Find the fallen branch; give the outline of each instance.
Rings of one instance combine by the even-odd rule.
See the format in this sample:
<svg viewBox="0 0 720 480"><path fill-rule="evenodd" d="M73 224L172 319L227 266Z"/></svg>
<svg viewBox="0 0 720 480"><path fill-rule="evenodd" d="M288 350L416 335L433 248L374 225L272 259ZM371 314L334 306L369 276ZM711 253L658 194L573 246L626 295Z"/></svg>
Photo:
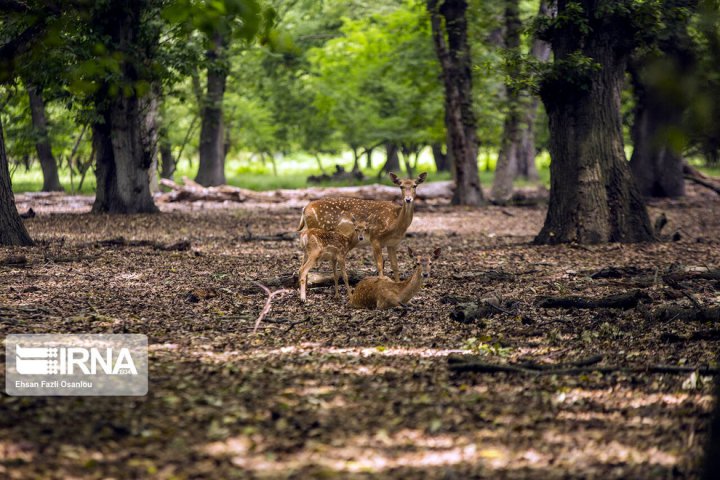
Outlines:
<svg viewBox="0 0 720 480"><path fill-rule="evenodd" d="M298 287L299 278L297 272L292 274L288 274L270 278L265 280L264 284L270 287L295 288ZM331 272L310 272L308 275L307 284L308 288L315 287L322 287L334 285L334 278ZM351 285L359 283L364 277L353 271L348 271L348 278Z"/></svg>
<svg viewBox="0 0 720 480"><path fill-rule="evenodd" d="M191 248L191 244L188 240L184 240L171 244L163 244L158 242L146 240L127 240L123 237L112 238L114 239L100 240L94 243L96 245L106 247L113 247L117 246L128 247L150 247L156 250L167 251L186 251Z"/></svg>
<svg viewBox="0 0 720 480"><path fill-rule="evenodd" d="M5 266L23 266L27 264L28 260L26 256L20 255L10 255L0 260L0 265Z"/></svg>
<svg viewBox="0 0 720 480"><path fill-rule="evenodd" d="M649 300L649 296L645 293L639 290L634 290L632 292L607 296L599 298L595 298L576 296L544 297L538 297L536 300L536 306L542 308L580 308L585 309L608 308L616 308L625 309L634 308L642 300Z"/></svg>
<svg viewBox="0 0 720 480"><path fill-rule="evenodd" d="M255 334L260 324L263 319L269 312L271 308L271 304L272 300L275 296L284 294L292 292L292 290L285 289L273 291L270 291L270 289L264 285L258 282L253 282L267 293L268 297L264 306L260 314L256 320L253 330L253 334Z"/></svg>
<svg viewBox="0 0 720 480"><path fill-rule="evenodd" d="M716 322L720 321L720 307L700 307L688 308L676 306L661 306L653 311L653 318L658 321L671 321L675 320L686 321L701 321Z"/></svg>
<svg viewBox="0 0 720 480"><path fill-rule="evenodd" d="M698 184L711 190L720 195L720 186L713 178L706 175L696 169L685 163L683 166L683 174L685 179L692 181Z"/></svg>
<svg viewBox="0 0 720 480"><path fill-rule="evenodd" d="M672 281L694 280L698 279L709 280L720 280L720 269L706 269L702 270L688 270L671 272L662 276L662 278L665 282Z"/></svg>
<svg viewBox="0 0 720 480"><path fill-rule="evenodd" d="M257 241L293 241L297 238L297 234L289 232L283 232L278 234L268 235L258 235L254 234L251 230L251 224L247 223L245 226L246 233L241 237L242 241L246 242Z"/></svg>

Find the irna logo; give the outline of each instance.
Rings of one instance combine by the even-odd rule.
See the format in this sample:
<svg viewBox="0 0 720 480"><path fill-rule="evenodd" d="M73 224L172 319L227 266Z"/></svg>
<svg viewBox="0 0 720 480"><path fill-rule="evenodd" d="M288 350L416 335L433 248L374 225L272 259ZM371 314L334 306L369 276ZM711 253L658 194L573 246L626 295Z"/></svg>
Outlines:
<svg viewBox="0 0 720 480"><path fill-rule="evenodd" d="M24 347L16 344L16 370L19 375L73 375L77 374L94 375L99 373L109 375L137 375L138 371L128 348L106 348L102 349L94 347Z"/></svg>

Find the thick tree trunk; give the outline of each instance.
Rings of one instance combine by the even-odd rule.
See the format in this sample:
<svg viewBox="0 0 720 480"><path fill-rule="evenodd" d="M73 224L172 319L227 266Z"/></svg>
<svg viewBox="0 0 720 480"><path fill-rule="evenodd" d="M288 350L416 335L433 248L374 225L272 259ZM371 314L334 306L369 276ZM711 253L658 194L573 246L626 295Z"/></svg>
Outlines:
<svg viewBox="0 0 720 480"><path fill-rule="evenodd" d="M17 211L11 185L8 160L6 155L3 130L1 120L0 121L0 245L32 245L33 243Z"/></svg>
<svg viewBox="0 0 720 480"><path fill-rule="evenodd" d="M384 165L379 172L379 176L383 176L383 173L398 172L400 171L399 155L398 152L399 149L397 145L392 143L385 143L386 157L386 161Z"/></svg>
<svg viewBox="0 0 720 480"><path fill-rule="evenodd" d="M672 132L672 125L679 125L683 110L672 112L667 99L663 100L637 97L634 122L632 129L632 135L634 147L630 162L630 166L637 185L642 195L650 197L677 197L685 195L685 183L683 175L683 159L680 152L676 151L670 143L668 137Z"/></svg>
<svg viewBox="0 0 720 480"><path fill-rule="evenodd" d="M452 202L456 205L481 205L484 200L479 178L477 161L478 147L476 128L477 124L472 103L472 84L470 48L467 37L467 22L465 16L467 8L467 0L428 0L427 7L430 14L435 48L442 68L445 93L445 121L448 134L448 151L453 160L453 167L456 186Z"/></svg>
<svg viewBox="0 0 720 480"><path fill-rule="evenodd" d="M628 32L614 30L622 27L622 23L611 21L598 13L608 0L597 2L585 2L583 15L589 27L582 42L565 30L573 26L560 27L552 41L556 65L562 66L579 45L583 45L582 53L599 64L600 68L565 73L578 76L572 79L562 75L553 75L546 77L541 87L541 95L549 116L551 165L551 187L549 207L544 226L536 239L537 243L568 243L637 242L654 240L653 232L643 200L634 182L624 153L620 109L620 99L629 49L618 43L629 36ZM561 1L558 15L565 13L566 3Z"/></svg>
<svg viewBox="0 0 720 480"><path fill-rule="evenodd" d="M200 156L199 169L195 180L203 186L222 185L226 183L225 172L225 143L223 109L223 101L226 85L227 73L226 68L220 65L224 47L224 40L219 34L214 37L215 45L207 54L210 62L207 72L207 93L203 101L200 141Z"/></svg>
<svg viewBox="0 0 720 480"><path fill-rule="evenodd" d="M448 156L443 150L443 145L440 143L432 143L431 148L437 172L449 171L450 169Z"/></svg>
<svg viewBox="0 0 720 480"><path fill-rule="evenodd" d="M535 136L535 124L539 102L539 98L535 95L529 94L529 96L523 116L523 128L520 134L520 147L519 145L517 172L518 176L530 180L538 180L539 178L535 162L536 153ZM531 55L539 61L544 63L549 60L551 52L551 45L547 42L535 36L532 43L531 50ZM556 8L554 0L541 0L538 14L544 16L555 16Z"/></svg>
<svg viewBox="0 0 720 480"><path fill-rule="evenodd" d="M520 90L511 83L506 85L507 110L500 149L496 166L495 175L491 191L491 196L495 202L507 202L512 197L514 180L518 174L520 138L520 122L521 118L520 103ZM521 24L519 14L519 0L505 0L505 46L508 52L517 52L520 42ZM511 56L505 60L505 69L507 77L512 80L518 78L520 71L520 64Z"/></svg>
<svg viewBox="0 0 720 480"><path fill-rule="evenodd" d="M119 96L112 100L105 111L98 109L101 119L93 125L93 139L97 162L96 167L97 190L93 213L151 213L157 211L150 192L149 171L153 163L153 151L147 149L148 144L144 140L145 120L141 114L140 100L135 97L127 97Z"/></svg>
<svg viewBox="0 0 720 480"><path fill-rule="evenodd" d="M143 151L148 152L151 156L151 164L148 171L150 190L151 193L156 193L160 191L158 175L159 161L159 130L160 126L159 111L159 89L154 88L148 96L140 100L141 110L141 115L144 120L144 129L140 131L142 132L141 140L143 144Z"/></svg>
<svg viewBox="0 0 720 480"><path fill-rule="evenodd" d="M43 174L43 184L42 191L46 192L57 191L63 191L59 178L57 164L52 152L47 126L46 112L45 105L41 90L36 86L27 84L27 88L34 132L37 137L35 145Z"/></svg>
<svg viewBox="0 0 720 480"><path fill-rule="evenodd" d="M150 191L149 170L153 162L153 149L150 145L147 114L151 111L152 91L142 98L135 89L130 93L111 95L109 85L104 84L95 95L95 112L98 119L92 124L93 146L96 156L96 198L92 209L93 213L157 213ZM115 0L101 4L95 11L92 22L103 35L107 36L113 47L124 54L122 65L122 77L127 84L134 85L141 79L137 66L138 58L145 60L152 57L156 43L154 39L141 35L141 17L147 6L143 1L123 1Z"/></svg>
<svg viewBox="0 0 720 480"><path fill-rule="evenodd" d="M688 31L691 14L677 14L679 8L690 12L697 7L697 0L663 0L663 9L668 18L663 18L664 29L661 33L657 51L638 53L629 61L629 69L635 96L634 124L631 131L634 149L630 165L640 192L648 197L677 197L685 194L685 184L683 176L682 141L677 141L682 135L684 113L691 101L687 88L678 89L678 85L685 85L693 82L689 78L696 67L695 43Z"/></svg>

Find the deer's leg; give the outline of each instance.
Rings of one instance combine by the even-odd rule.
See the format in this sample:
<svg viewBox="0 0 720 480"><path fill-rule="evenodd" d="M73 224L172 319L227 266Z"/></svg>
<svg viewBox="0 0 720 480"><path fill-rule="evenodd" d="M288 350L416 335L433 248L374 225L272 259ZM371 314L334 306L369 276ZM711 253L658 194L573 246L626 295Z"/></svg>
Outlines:
<svg viewBox="0 0 720 480"><path fill-rule="evenodd" d="M392 308L398 305L400 301L397 295L390 293L384 293L379 295L376 302L376 309L387 309Z"/></svg>
<svg viewBox="0 0 720 480"><path fill-rule="evenodd" d="M397 246L388 246L387 249L393 271L393 276L395 281L397 282L400 280L398 264L397 255Z"/></svg>
<svg viewBox="0 0 720 480"><path fill-rule="evenodd" d="M344 281L345 284L348 297L350 296L351 292L347 273L346 268L346 262L345 258L340 258L339 261L340 266Z"/></svg>
<svg viewBox="0 0 720 480"><path fill-rule="evenodd" d="M335 290L335 298L339 298L339 291L337 265L337 258L333 257L331 260L333 275Z"/></svg>
<svg viewBox="0 0 720 480"><path fill-rule="evenodd" d="M307 277L310 270L315 264L319 255L314 255L310 253L306 261L302 266L299 273L300 281L300 293L301 301L304 302L306 301L306 291Z"/></svg>
<svg viewBox="0 0 720 480"><path fill-rule="evenodd" d="M382 246L379 241L373 241L372 243L373 253L377 268L378 276L384 277L383 260L382 250Z"/></svg>

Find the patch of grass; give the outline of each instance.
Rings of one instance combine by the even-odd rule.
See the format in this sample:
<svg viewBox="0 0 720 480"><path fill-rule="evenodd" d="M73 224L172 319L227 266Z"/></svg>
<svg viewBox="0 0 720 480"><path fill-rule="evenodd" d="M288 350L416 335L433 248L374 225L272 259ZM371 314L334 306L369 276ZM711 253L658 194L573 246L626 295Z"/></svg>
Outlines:
<svg viewBox="0 0 720 480"><path fill-rule="evenodd" d="M276 160L276 169L270 161L262 162L247 155L227 160L226 168L227 184L259 191L281 189L294 189L308 187L307 176L322 174L315 157L302 153L297 153ZM42 186L42 173L39 165L36 161L29 170L19 167L12 174L13 190L17 193L39 191ZM341 186L380 183L388 185L393 184L387 175L378 178L378 171L385 162L384 152L377 152L373 157L373 169L365 168L367 159L363 158L361 164L366 178L362 181L346 181L321 184L326 185ZM496 159L496 152L488 150L481 150L478 161L480 180L484 187L488 187L492 184ZM452 176L449 172L436 172L434 162L430 150L426 149L421 153L417 167L418 172L425 171L429 172L431 181L451 180ZM320 158L326 173L333 173L337 164L349 171L352 167L353 161L351 152L346 152L340 155L324 156ZM550 174L549 170L550 158L548 152L543 152L535 159L541 183L549 188ZM174 176L175 182L181 182L183 177L193 178L197 175L198 162L195 158L192 163L186 160L181 161ZM96 181L92 170L87 173L80 194L94 194ZM71 191L70 171L66 168L60 168L60 182L67 191ZM720 168L714 169L700 168L713 176L720 176ZM538 182L522 180L515 181L517 186L533 185ZM76 193L80 177L75 175L72 184Z"/></svg>

